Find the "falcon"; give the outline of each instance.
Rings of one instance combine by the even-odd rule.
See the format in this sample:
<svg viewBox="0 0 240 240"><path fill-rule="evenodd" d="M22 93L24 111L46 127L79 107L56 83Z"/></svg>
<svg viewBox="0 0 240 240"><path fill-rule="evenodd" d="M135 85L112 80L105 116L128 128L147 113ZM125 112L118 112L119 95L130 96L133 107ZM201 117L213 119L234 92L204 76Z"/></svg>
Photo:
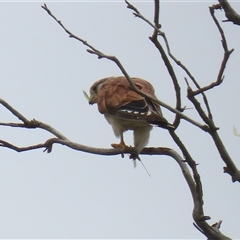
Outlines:
<svg viewBox="0 0 240 240"><path fill-rule="evenodd" d="M131 89L130 84L126 77L122 76L117 77L110 77L101 79L97 81L91 86L90 91L89 104L97 104L99 112L104 115L106 119L111 126L116 137L120 137L120 143L116 144L116 143L110 144L114 148L120 148L124 153L128 147L124 142L123 133L129 130L133 130L134 141L134 145L136 153L131 155L130 158L139 159L138 155L147 144L150 136L150 132L154 125L166 129L174 129L173 125L169 124L162 114L160 107L160 105L137 93ZM139 90L155 98L156 98L154 88L148 81L138 78L131 78L131 79Z"/></svg>

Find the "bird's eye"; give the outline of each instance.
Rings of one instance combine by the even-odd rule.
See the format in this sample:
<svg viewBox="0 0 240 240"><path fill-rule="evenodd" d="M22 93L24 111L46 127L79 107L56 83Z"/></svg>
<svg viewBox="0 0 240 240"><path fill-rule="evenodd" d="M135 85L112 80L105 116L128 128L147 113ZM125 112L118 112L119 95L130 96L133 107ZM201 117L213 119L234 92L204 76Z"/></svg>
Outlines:
<svg viewBox="0 0 240 240"><path fill-rule="evenodd" d="M96 93L97 91L97 86L96 85L91 88L91 92Z"/></svg>
<svg viewBox="0 0 240 240"><path fill-rule="evenodd" d="M92 90L94 91L92 92L96 92L97 90L97 86L94 86Z"/></svg>

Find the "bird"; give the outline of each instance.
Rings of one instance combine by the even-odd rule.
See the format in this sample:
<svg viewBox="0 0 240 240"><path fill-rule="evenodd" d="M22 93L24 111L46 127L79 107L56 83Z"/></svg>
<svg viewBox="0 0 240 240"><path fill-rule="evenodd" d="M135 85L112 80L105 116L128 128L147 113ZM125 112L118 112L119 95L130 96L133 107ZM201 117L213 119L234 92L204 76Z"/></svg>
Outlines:
<svg viewBox="0 0 240 240"><path fill-rule="evenodd" d="M143 96L133 90L128 80L125 76L118 76L116 77L106 77L95 82L90 88L89 104L97 104L98 110L101 114L103 114L107 121L111 126L116 137L120 138L120 143L114 143L110 145L114 148L118 148L125 152L128 148L124 141L123 133L129 130L133 130L134 144L135 153L130 155L133 160L140 159L138 155L148 143L150 136L150 132L154 125L166 129L174 129L174 126L167 121L163 116L160 105L146 97ZM132 76L131 80L140 91L156 99L154 87L147 81L143 79Z"/></svg>

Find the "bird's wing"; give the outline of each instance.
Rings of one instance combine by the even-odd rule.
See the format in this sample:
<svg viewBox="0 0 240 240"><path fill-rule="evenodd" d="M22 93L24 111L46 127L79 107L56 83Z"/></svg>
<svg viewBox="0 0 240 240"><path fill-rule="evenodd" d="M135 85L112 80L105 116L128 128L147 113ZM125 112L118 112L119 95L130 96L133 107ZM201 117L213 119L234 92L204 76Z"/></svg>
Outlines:
<svg viewBox="0 0 240 240"><path fill-rule="evenodd" d="M128 81L125 77L117 77L113 78L109 78L101 87L98 92L98 108L101 113L107 113L115 116L120 118L136 120L145 120L151 124L155 124L159 126L168 128L168 123L163 117L159 105L148 100L142 96L130 89L130 85ZM136 78L132 78L136 86L143 92L151 96L156 97L152 85L148 82L142 79Z"/></svg>
<svg viewBox="0 0 240 240"><path fill-rule="evenodd" d="M112 77L103 83L101 87L98 91L98 100L97 100L99 111L102 113L111 113L115 112L125 106L126 106L127 109L129 105L129 110L135 110L143 108L146 104L144 98L135 92L130 89L130 85L128 81L125 77Z"/></svg>

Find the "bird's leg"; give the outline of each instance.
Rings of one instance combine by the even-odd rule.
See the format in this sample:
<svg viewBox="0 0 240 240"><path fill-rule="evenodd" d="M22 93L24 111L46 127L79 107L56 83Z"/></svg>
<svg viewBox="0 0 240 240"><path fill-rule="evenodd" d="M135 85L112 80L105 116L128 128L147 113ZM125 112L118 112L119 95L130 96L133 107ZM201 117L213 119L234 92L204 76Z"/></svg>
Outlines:
<svg viewBox="0 0 240 240"><path fill-rule="evenodd" d="M114 143L110 145L114 148L118 148L122 149L123 152L125 152L126 151L128 147L125 143L123 137L123 133L121 133L120 138L120 143L118 144ZM124 157L123 153L120 155L122 155L122 159Z"/></svg>

